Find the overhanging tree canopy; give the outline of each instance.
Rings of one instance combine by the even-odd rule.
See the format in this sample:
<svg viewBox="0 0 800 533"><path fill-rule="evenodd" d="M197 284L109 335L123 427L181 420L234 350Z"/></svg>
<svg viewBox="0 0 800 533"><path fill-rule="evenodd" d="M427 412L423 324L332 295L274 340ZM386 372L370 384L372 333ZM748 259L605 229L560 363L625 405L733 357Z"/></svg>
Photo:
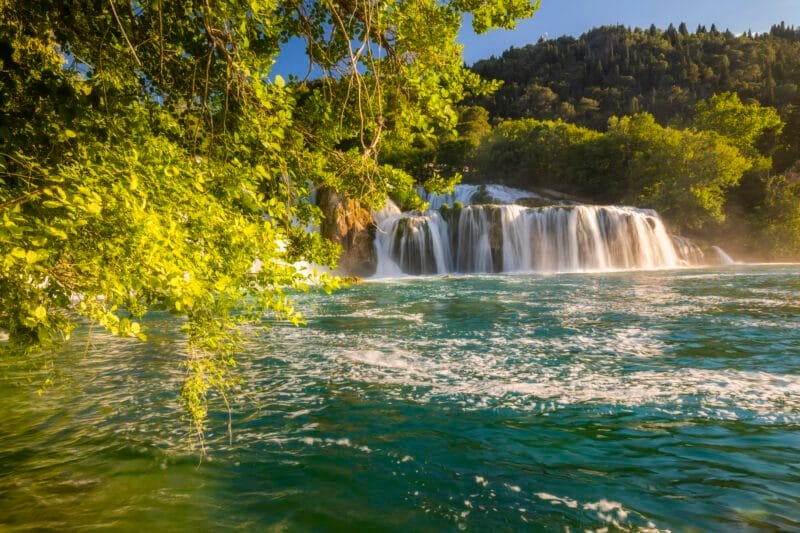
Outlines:
<svg viewBox="0 0 800 533"><path fill-rule="evenodd" d="M532 15L539 0L297 1L33 0L0 0L0 326L10 337L1 347L7 353L18 352L68 336L78 313L120 335L144 337L137 319L150 309L166 309L186 317L189 375L182 396L201 431L209 386L225 390L238 323L262 320L265 315L301 321L283 292L287 287L306 288L312 280L293 265L298 259L331 265L337 252L301 227L317 213L307 200L311 186L326 184L370 204L379 204L392 188L410 188L409 177L376 164L381 139L423 137L455 126L454 102L493 88L465 69L455 40L464 13L471 13L475 30L512 27L518 18ZM322 74L316 79L287 83L277 75L270 81L271 68L283 45L295 37L305 40L310 67ZM325 277L322 287L333 288L335 281ZM255 258L264 264L260 270L251 268Z"/></svg>

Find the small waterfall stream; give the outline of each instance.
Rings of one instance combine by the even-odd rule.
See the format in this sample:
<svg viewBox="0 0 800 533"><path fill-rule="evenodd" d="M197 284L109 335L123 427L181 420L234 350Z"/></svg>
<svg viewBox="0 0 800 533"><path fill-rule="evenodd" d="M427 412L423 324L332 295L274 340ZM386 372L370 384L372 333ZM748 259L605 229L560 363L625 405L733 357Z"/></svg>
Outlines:
<svg viewBox="0 0 800 533"><path fill-rule="evenodd" d="M375 215L377 229L375 241L378 263L376 275L383 276L461 273L532 272L560 272L667 268L703 263L703 251L689 239L671 235L655 211L620 206L570 205L558 204L530 208L517 203L525 199L546 200L534 193L495 185L484 186L461 185L450 195L423 195L430 207L425 213L402 213L392 203ZM472 200L479 197L490 202L473 205Z"/></svg>
<svg viewBox="0 0 800 533"><path fill-rule="evenodd" d="M729 265L736 264L736 261L727 254L723 249L718 246L712 246L712 248L717 254L721 263L724 265Z"/></svg>

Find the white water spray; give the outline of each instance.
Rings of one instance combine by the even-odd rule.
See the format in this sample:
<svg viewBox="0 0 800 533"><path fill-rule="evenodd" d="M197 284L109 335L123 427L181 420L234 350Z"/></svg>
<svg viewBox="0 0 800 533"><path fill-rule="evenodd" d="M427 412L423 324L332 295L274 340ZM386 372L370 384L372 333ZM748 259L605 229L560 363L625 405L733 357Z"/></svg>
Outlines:
<svg viewBox="0 0 800 533"><path fill-rule="evenodd" d="M377 232L375 242L378 259L377 276L462 273L523 272L568 272L668 268L703 263L703 251L689 239L670 235L661 219L654 211L620 206L560 205L534 208L513 204L523 198L542 198L536 194L500 186L461 185L450 195L425 195L432 208L424 213L401 213L396 208L376 214ZM470 205L475 195L497 202L483 205ZM456 201L465 205L461 208L452 208ZM723 263L728 255L718 252Z"/></svg>
<svg viewBox="0 0 800 533"><path fill-rule="evenodd" d="M722 249L717 246L712 246L712 248L717 254L720 260L723 265L731 265L736 264L736 261Z"/></svg>

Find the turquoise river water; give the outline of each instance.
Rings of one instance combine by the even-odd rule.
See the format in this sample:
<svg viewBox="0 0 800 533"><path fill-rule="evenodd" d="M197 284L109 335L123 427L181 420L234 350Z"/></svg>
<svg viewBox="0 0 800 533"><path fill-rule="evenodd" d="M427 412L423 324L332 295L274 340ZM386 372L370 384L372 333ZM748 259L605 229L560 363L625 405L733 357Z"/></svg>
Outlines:
<svg viewBox="0 0 800 533"><path fill-rule="evenodd" d="M225 413L215 413L203 461L187 428L178 403L181 347L170 316L151 317L151 342L124 341L82 329L56 359L53 383L41 397L36 392L43 374L4 363L0 370L0 530L54 529L307 531L588 530L757 531L800 530L800 266L775 265L593 274L509 275L411 279L362 283L329 296L305 295L298 301L309 322L305 329L279 324L251 343L239 359L245 381L233 399L232 444L228 442Z"/></svg>

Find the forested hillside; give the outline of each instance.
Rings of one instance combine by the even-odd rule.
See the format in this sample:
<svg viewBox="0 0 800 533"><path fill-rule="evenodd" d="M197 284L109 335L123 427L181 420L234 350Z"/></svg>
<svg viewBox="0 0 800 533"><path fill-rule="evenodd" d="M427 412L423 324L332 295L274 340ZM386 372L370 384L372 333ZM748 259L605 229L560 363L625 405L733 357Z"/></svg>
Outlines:
<svg viewBox="0 0 800 533"><path fill-rule="evenodd" d="M787 124L783 141L792 145L794 159L782 153L776 162L781 171L800 156L800 94L800 29L780 23L763 35L744 34L737 36L730 32L701 26L691 33L685 24L663 30L652 26L646 30L614 26L594 29L577 38L567 36L507 50L498 58L493 57L476 63L472 68L483 77L504 81L503 87L492 95L476 102L487 109L492 117L561 119L597 129L605 129L610 116L650 112L662 124L684 118L697 102L719 92L734 91L744 100L753 98L763 105L776 107Z"/></svg>

